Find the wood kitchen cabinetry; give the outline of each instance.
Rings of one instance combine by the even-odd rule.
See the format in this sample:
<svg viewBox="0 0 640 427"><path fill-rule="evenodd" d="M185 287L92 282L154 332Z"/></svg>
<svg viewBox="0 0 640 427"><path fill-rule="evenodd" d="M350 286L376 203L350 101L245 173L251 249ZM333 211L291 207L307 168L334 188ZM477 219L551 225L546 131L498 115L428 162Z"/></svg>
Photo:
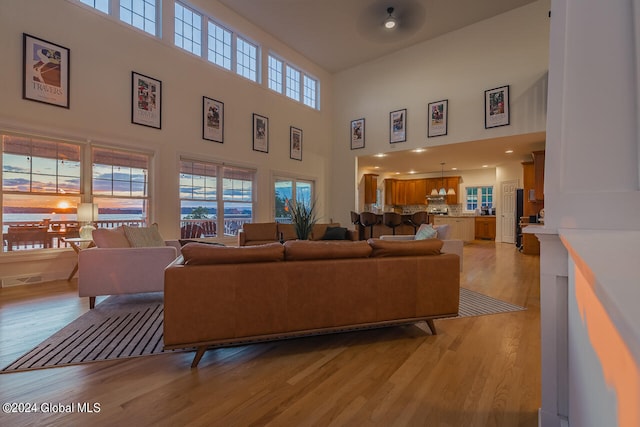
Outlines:
<svg viewBox="0 0 640 427"><path fill-rule="evenodd" d="M535 199L539 201L544 201L544 177L545 155L545 151L535 151L532 153L533 157L533 161L535 180Z"/></svg>
<svg viewBox="0 0 640 427"><path fill-rule="evenodd" d="M466 242L473 241L475 238L475 217L454 217L445 215L441 216L435 215L433 224L436 225L449 224L451 232L450 239L462 240Z"/></svg>
<svg viewBox="0 0 640 427"><path fill-rule="evenodd" d="M371 204L375 204L377 200L377 179L378 175L374 174L364 174L364 184L365 188L364 197L364 201L365 205Z"/></svg>
<svg viewBox="0 0 640 427"><path fill-rule="evenodd" d="M385 179L385 204L398 206L409 205L422 205L426 203L425 199L427 192L427 179L402 180L390 179Z"/></svg>
<svg viewBox="0 0 640 427"><path fill-rule="evenodd" d="M437 191L444 185L445 189L453 188L457 194L446 196L446 204L457 204L458 200L460 177L455 177L444 177L444 183L442 178L430 178L401 180L389 178L384 180L385 190L385 204L398 206L409 205L423 205L427 203L426 196L431 194L433 188Z"/></svg>
<svg viewBox="0 0 640 427"><path fill-rule="evenodd" d="M475 239L484 240L495 240L496 236L496 218L492 216L480 216L475 218Z"/></svg>

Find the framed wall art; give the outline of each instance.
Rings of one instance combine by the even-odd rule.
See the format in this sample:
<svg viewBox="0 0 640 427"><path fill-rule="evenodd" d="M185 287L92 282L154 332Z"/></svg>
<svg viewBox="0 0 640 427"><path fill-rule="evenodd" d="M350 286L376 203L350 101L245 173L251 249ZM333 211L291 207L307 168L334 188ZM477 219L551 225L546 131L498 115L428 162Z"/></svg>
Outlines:
<svg viewBox="0 0 640 427"><path fill-rule="evenodd" d="M303 134L302 130L291 126L290 129L290 158L297 160L302 160L302 144Z"/></svg>
<svg viewBox="0 0 640 427"><path fill-rule="evenodd" d="M406 141L407 109L401 109L403 110L392 111L390 114L390 143L396 143Z"/></svg>
<svg viewBox="0 0 640 427"><path fill-rule="evenodd" d="M428 122L427 137L433 137L447 135L448 127L448 100L440 100L442 101L433 102L428 104Z"/></svg>
<svg viewBox="0 0 640 427"><path fill-rule="evenodd" d="M350 131L351 139L351 149L360 149L365 147L365 120L366 119L362 118L351 121Z"/></svg>
<svg viewBox="0 0 640 427"><path fill-rule="evenodd" d="M161 128L162 81L138 73L134 71L132 74L132 97L131 101L132 113L131 119L132 123L159 129Z"/></svg>
<svg viewBox="0 0 640 427"><path fill-rule="evenodd" d="M484 91L485 93L485 129L496 127L510 125L509 88L508 85Z"/></svg>
<svg viewBox="0 0 640 427"><path fill-rule="evenodd" d="M253 113L253 150L268 153L269 149L269 118Z"/></svg>
<svg viewBox="0 0 640 427"><path fill-rule="evenodd" d="M49 104L69 109L70 65L70 50L64 47L27 34L23 32L23 99L26 99Z"/></svg>
<svg viewBox="0 0 640 427"><path fill-rule="evenodd" d="M222 143L224 142L224 103L220 101L203 96L203 121L202 138L206 140Z"/></svg>

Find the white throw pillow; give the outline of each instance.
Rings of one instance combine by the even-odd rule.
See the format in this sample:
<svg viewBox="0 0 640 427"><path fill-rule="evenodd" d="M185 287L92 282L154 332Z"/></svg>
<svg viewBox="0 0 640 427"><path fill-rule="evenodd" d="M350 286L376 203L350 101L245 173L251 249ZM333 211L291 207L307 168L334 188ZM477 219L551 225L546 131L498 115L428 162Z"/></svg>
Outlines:
<svg viewBox="0 0 640 427"><path fill-rule="evenodd" d="M423 240L427 239L436 238L436 230L429 224L422 224L416 233L415 238L415 240Z"/></svg>
<svg viewBox="0 0 640 427"><path fill-rule="evenodd" d="M437 234L437 238L441 240L449 240L450 238L451 231L450 226L449 224L441 224L443 225L434 226L435 231L436 230Z"/></svg>

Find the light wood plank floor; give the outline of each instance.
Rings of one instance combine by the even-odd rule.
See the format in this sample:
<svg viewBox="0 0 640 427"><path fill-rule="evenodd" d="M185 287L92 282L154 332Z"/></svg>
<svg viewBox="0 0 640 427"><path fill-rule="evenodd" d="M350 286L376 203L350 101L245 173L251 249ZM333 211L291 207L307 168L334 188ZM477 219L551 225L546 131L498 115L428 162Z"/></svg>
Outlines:
<svg viewBox="0 0 640 427"><path fill-rule="evenodd" d="M439 334L431 337L425 325L397 327L252 345L206 352L197 370L189 368L194 353L181 353L0 375L0 403L12 402L76 404L80 402L100 403L100 413L72 413L0 414L0 426L134 425L139 426L444 426L449 427L472 426L537 427L537 410L540 400L539 257L519 254L513 245L489 242L476 242L466 245L462 286L528 308L524 311L469 318L435 321ZM75 282L59 281L43 284L0 289L0 363L3 367L88 309L87 300L77 298Z"/></svg>

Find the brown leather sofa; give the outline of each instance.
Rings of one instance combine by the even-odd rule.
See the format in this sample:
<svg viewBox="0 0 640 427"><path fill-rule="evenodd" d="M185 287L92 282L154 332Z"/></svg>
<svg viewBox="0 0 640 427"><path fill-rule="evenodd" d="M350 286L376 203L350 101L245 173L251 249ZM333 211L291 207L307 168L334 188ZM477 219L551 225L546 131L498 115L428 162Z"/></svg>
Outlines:
<svg viewBox="0 0 640 427"><path fill-rule="evenodd" d="M293 224L286 224L274 222L268 223L247 223L243 224L243 228L238 232L238 246L247 246L278 242L281 240L286 241L297 239L297 235ZM335 228L340 227L340 223L316 223L313 227L309 240L322 240L325 236L326 232L329 227ZM357 240L357 233L353 230L349 230L344 227L346 240Z"/></svg>
<svg viewBox="0 0 640 427"><path fill-rule="evenodd" d="M321 333L338 332L350 329L377 327L426 321L432 332L437 333L432 319L457 316L459 303L459 257L454 254L440 254L442 242L436 239L406 242L371 239L367 241L292 241L245 247L222 247L190 242L182 248L182 255L166 268L164 288L164 349L198 348L192 367L196 366L204 353L209 347Z"/></svg>

